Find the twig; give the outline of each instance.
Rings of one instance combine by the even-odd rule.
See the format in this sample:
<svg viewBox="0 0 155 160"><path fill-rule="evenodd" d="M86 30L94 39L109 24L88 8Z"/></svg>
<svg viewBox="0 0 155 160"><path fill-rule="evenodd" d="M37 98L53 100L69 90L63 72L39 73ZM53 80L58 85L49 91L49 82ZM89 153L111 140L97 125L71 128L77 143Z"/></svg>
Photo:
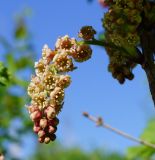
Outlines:
<svg viewBox="0 0 155 160"><path fill-rule="evenodd" d="M147 141L137 138L134 137L118 129L112 127L108 124L105 123L101 117L99 117L97 118L91 115L90 115L86 112L84 112L83 115L90 120L96 123L97 126L100 126L109 130L116 133L117 134L118 134L128 139L138 143L152 148L155 149L155 144L153 144Z"/></svg>

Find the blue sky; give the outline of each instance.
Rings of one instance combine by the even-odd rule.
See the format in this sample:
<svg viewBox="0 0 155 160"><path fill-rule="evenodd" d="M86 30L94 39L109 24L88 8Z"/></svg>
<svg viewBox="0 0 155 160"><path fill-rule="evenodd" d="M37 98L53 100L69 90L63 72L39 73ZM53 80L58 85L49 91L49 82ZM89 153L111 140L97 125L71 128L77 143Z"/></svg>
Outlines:
<svg viewBox="0 0 155 160"><path fill-rule="evenodd" d="M113 79L111 75L107 70L108 58L103 48L97 47L93 47L93 55L90 61L80 64L76 64L79 68L72 73L71 72L72 80L72 85L66 90L65 105L59 117L60 119L60 124L57 133L58 140L60 140L63 145L67 146L78 145L87 150L98 147L124 152L128 146L135 145L135 143L121 137L104 129L98 128L93 124L82 116L82 112L86 111L93 115L104 117L105 121L113 126L129 133L137 137L141 132L150 116L154 116L154 108L151 99L145 74L139 65L134 71L135 75L134 81L126 81L125 85L120 85L117 81ZM62 36L67 34L75 38L81 26L88 25L92 25L97 31L101 31L102 29L101 19L104 11L95 0L93 3L89 4L84 0L73 1L73 0L52 1L48 0L40 1L31 1L29 0L25 1L17 0L11 1L5 0L7 1L0 1L0 27L0 34L5 36L11 39L15 14L15 13L19 13L26 7L30 7L32 10L32 15L28 20L29 29L33 34L33 42L38 54L38 59L41 55L41 51L42 47L46 42L52 49L58 36Z"/></svg>

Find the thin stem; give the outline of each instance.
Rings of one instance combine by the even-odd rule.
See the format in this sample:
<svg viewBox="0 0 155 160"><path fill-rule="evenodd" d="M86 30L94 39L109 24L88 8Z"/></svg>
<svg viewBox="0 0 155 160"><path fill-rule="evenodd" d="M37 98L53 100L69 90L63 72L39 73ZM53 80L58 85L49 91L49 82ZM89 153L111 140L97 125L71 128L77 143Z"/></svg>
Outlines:
<svg viewBox="0 0 155 160"><path fill-rule="evenodd" d="M93 40L86 41L82 41L83 43L92 45L96 45L104 47L108 45L108 43L104 41L102 41L95 39L91 39Z"/></svg>
<svg viewBox="0 0 155 160"><path fill-rule="evenodd" d="M147 141L137 138L134 137L116 128L114 128L108 124L105 123L102 119L103 118L98 117L100 118L93 117L95 116L90 115L86 112L84 112L83 115L90 120L96 123L97 126L100 126L109 130L128 139L138 143L152 148L155 149L155 144L153 144Z"/></svg>
<svg viewBox="0 0 155 160"><path fill-rule="evenodd" d="M79 43L89 44L90 45L95 45L103 47L108 47L118 50L122 51L122 54L127 58L135 62L136 63L140 64L141 62L141 58L142 58L140 54L137 52L140 51L136 48L135 47L135 52L138 54L134 55L132 54L128 51L129 50L120 46L117 46L113 43L108 42L104 41L102 41L95 39L91 39L93 40L83 41L79 41Z"/></svg>

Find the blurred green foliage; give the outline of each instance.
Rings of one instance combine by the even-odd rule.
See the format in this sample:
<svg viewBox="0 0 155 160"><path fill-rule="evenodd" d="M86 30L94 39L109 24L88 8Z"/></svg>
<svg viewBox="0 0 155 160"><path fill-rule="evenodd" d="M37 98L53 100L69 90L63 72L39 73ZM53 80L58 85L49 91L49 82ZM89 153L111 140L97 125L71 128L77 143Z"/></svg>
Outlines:
<svg viewBox="0 0 155 160"><path fill-rule="evenodd" d="M42 159L49 160L123 160L126 158L118 153L116 153L106 152L100 149L98 149L88 152L82 150L78 147L74 147L69 149L69 148L67 149L60 145L61 144L54 143L52 144L44 145L38 145L38 147L37 151L33 157L29 160L44 160Z"/></svg>
<svg viewBox="0 0 155 160"><path fill-rule="evenodd" d="M8 70L1 61L0 64L0 85L6 85L9 81L10 77L8 71Z"/></svg>
<svg viewBox="0 0 155 160"><path fill-rule="evenodd" d="M28 71L32 72L35 54L33 47L33 43L31 42L31 38L27 30L26 21L26 17L21 13L16 20L14 28L14 36L10 42L4 37L0 33L0 44L4 51L2 55L1 55L4 63L0 62L0 115L0 150L4 153L7 158L5 159L12 159L7 147L11 143L22 144L22 135L23 135L32 130L32 124L29 119L28 114L25 114L27 111L26 107L24 107L28 102L28 98L26 93L28 82L30 75L27 76ZM16 126L14 125L15 121L17 124Z"/></svg>
<svg viewBox="0 0 155 160"><path fill-rule="evenodd" d="M145 146L141 146L143 145L139 146L131 147L128 149L128 153L127 155L129 159L134 160L154 160L155 158L155 157L153 157L155 154L155 149ZM144 131L140 137L140 138L153 144L155 144L155 119L153 119L149 121L146 128L145 127Z"/></svg>
<svg viewBox="0 0 155 160"><path fill-rule="evenodd" d="M25 26L23 21L21 21L18 26L18 27L15 32L15 37L18 39L24 39L27 35L27 31L26 26Z"/></svg>

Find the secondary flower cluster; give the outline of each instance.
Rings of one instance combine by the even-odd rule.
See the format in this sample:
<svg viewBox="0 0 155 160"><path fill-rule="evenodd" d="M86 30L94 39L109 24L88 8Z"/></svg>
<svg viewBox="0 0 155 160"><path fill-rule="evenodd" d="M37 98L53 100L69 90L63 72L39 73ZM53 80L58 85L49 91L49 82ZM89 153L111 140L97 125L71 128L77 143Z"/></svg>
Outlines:
<svg viewBox="0 0 155 160"><path fill-rule="evenodd" d="M58 39L55 45L55 49L51 50L46 44L42 50L42 56L39 61L35 63L35 75L32 76L31 81L28 87L28 95L32 98L31 103L28 108L30 115L31 120L34 122L34 127L33 129L36 134L38 134L38 139L40 143L48 143L56 138L55 134L59 121L57 117L63 106L64 96L64 89L68 87L71 82L71 78L66 73L75 69L73 62L73 60L78 62L82 62L88 60L92 56L92 51L89 45L83 44L78 43L75 39L70 37L66 35L66 36L58 38Z"/></svg>
<svg viewBox="0 0 155 160"><path fill-rule="evenodd" d="M141 17L143 10L144 6L143 5L143 0L103 0L104 5L105 4L109 6L108 11L104 16L103 22L103 26L105 29L105 37L107 42L113 44L118 47L121 47L125 49L133 55L136 55L136 51L135 48L140 42L140 37L138 27L139 27L141 22L142 22L142 17ZM113 77L117 79L121 84L124 83L125 79L127 79L132 80L134 76L132 72L133 66L137 66L125 56L128 53L124 53L124 50L120 50L109 47L105 47L108 55L110 63L109 64L109 71L112 73Z"/></svg>

